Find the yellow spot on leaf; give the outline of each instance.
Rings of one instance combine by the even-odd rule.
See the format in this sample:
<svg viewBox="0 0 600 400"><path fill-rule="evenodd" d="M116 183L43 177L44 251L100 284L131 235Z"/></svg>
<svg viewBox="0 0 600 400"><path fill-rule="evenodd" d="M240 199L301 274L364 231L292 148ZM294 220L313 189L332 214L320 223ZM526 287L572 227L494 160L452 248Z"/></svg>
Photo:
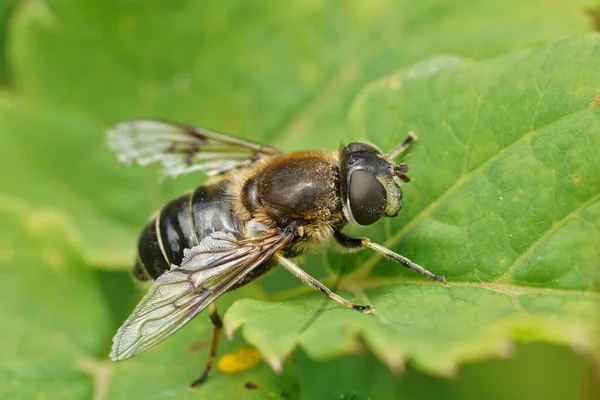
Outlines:
<svg viewBox="0 0 600 400"><path fill-rule="evenodd" d="M234 352L223 355L218 362L217 366L220 371L225 373L232 374L242 372L251 369L257 365L261 358L260 353L253 348L248 347L244 347Z"/></svg>

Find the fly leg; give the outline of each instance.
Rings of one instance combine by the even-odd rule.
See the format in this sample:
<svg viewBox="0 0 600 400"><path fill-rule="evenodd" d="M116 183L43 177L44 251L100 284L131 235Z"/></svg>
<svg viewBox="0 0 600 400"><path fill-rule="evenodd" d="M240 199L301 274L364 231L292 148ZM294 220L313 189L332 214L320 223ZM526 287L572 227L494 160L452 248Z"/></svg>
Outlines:
<svg viewBox="0 0 600 400"><path fill-rule="evenodd" d="M387 155L390 159L393 159L407 150L411 145L413 143L417 141L417 137L413 132L409 132L409 133L406 139L399 145L395 148L390 151Z"/></svg>
<svg viewBox="0 0 600 400"><path fill-rule="evenodd" d="M345 248L359 250L363 248L369 248L382 255L420 274L433 281L445 282L445 276L436 275L425 269L419 265L413 262L409 259L394 252L381 245L372 242L366 238L356 238L348 236L338 231L334 231L334 236L338 243Z"/></svg>
<svg viewBox="0 0 600 400"><path fill-rule="evenodd" d="M282 266L305 283L320 291L327 296L346 307L366 313L369 313L375 310L375 307L371 305L358 305L336 294L324 285L311 276L294 263L280 254L276 254L274 257L280 262Z"/></svg>
<svg viewBox="0 0 600 400"><path fill-rule="evenodd" d="M211 343L210 351L206 366L204 371L200 377L190 384L190 388L194 388L207 380L210 371L212 367L217 350L223 325L222 320L218 313L216 306L213 302L209 307L209 317L214 327Z"/></svg>

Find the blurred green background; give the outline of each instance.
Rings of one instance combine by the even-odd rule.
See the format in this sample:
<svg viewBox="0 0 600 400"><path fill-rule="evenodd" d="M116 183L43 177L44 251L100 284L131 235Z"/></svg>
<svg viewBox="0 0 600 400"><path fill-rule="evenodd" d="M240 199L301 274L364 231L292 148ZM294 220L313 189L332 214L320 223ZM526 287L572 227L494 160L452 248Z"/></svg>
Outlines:
<svg viewBox="0 0 600 400"><path fill-rule="evenodd" d="M524 88L536 78L564 82L565 92L574 91L572 103L561 103L554 91L543 99L549 106L532 119L531 130L561 120L560 108L587 109L589 93L600 93L600 75L594 68L600 5L599 0L434 0L272 1L0 0L0 166L2 173L0 188L0 314L3 340L0 344L0 399L118 399L153 398L450 399L600 399L600 372L594 339L560 338L525 329L502 338L507 348L460 354L454 374L437 374L409 360L403 371L392 374L369 343L357 345L361 353L322 360L309 344L294 350L278 376L265 364L236 376L217 372L197 393L187 392L185 385L203 368L205 352L189 354L189 346L210 336L210 327L203 317L148 357L115 365L106 359L112 336L143 292L131 282L130 273L138 231L151 212L205 179L195 174L158 184L157 169L121 166L105 146L104 131L118 121L147 117L182 121L249 138L289 150L308 148L334 149L342 142L366 138L384 147L398 141L411 128L423 133L437 123L434 111L446 106L447 86L460 93L472 74L474 95L503 86L502 75L511 87ZM442 131L433 134L411 158L417 179L407 193L416 205L397 225L383 224L370 232L382 242L436 198L423 187L454 180L454 155L435 157L435 145L449 136ZM598 290L593 284L600 254L592 252L581 257L580 274L562 281L526 274L508 283L543 289L571 290L597 302ZM278 300L298 286L296 279L279 271L223 300L222 310L241 297ZM589 58L567 55L555 70L549 61L522 73L511 68L532 49L557 59L579 45L569 41L562 51L545 45L571 35L581 38L581 49L591 49ZM308 256L302 263L313 274L333 284L335 273L351 258L327 255ZM397 98L377 90L397 90L412 74L429 74L421 62L437 57L432 69L459 66L446 75L402 88ZM456 261L456 255L415 243L418 232L401 249L433 263L436 256ZM494 273L482 274L463 263L455 268L455 282L494 282ZM529 100L525 94L508 110L492 103L500 130ZM587 181L590 199L584 204L597 206L598 178ZM239 348L246 340L237 332L232 342L223 343L222 354ZM595 233L585 251L598 244L598 220L581 218ZM473 99L447 107L469 113L477 103ZM471 162L465 161L463 173L476 168L476 145ZM454 265L441 262L444 273L452 275ZM319 309L327 306L317 297L308 297ZM368 257L352 258L359 269ZM589 158L594 157L594 140L587 148ZM246 382L255 383L259 389L246 389ZM445 326L432 328L443 337ZM518 138L524 132L505 132Z"/></svg>

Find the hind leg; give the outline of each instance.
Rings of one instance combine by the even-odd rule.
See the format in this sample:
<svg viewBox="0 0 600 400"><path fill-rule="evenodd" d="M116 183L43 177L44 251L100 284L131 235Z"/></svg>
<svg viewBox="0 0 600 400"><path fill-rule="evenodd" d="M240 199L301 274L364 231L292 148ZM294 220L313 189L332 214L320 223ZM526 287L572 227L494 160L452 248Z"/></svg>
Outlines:
<svg viewBox="0 0 600 400"><path fill-rule="evenodd" d="M216 355L219 343L221 333L223 325L222 320L218 313L216 306L213 302L209 307L210 314L209 315L211 321L214 327L209 356L207 362L205 369L201 376L193 382L191 383L190 388L194 388L207 380L209 373L212 368L213 363Z"/></svg>

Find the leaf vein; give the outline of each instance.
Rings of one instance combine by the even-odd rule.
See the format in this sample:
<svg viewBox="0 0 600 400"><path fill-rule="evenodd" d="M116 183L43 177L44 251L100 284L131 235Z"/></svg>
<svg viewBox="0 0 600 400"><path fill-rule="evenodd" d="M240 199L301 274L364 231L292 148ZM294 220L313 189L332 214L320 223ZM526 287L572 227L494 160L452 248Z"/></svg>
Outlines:
<svg viewBox="0 0 600 400"><path fill-rule="evenodd" d="M532 255L545 240L568 222L577 218L582 210L586 208L600 198L600 194L598 194L581 205L558 221L554 222L550 228L541 236L519 257L515 261L500 278L495 281L504 283L508 281L525 259Z"/></svg>

